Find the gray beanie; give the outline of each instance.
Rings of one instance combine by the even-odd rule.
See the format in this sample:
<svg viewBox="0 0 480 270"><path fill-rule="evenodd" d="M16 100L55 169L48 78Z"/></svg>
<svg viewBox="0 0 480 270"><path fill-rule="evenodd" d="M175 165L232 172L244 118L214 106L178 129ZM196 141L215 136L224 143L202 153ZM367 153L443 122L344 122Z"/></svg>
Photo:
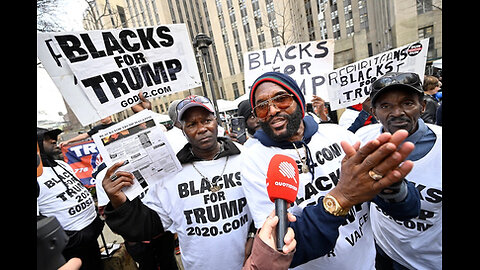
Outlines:
<svg viewBox="0 0 480 270"><path fill-rule="evenodd" d="M177 104L182 100L178 99L171 102L168 109L168 114L174 125L177 121L177 112L176 108Z"/></svg>

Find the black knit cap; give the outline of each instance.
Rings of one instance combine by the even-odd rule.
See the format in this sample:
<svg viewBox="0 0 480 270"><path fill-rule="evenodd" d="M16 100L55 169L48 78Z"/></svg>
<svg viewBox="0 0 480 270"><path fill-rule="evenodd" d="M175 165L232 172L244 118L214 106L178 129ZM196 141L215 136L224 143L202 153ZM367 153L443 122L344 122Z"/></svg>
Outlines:
<svg viewBox="0 0 480 270"><path fill-rule="evenodd" d="M301 105L302 111L302 119L305 115L306 105L304 96L301 90L295 80L288 75L278 72L266 72L257 78L252 85L250 95L250 104L252 108L255 107L255 92L259 85L264 82L268 81L276 84L280 86L285 90L290 93L294 95L294 99Z"/></svg>
<svg viewBox="0 0 480 270"><path fill-rule="evenodd" d="M245 120L247 119L253 114L251 105L250 104L249 100L242 100L238 105L238 110L237 112L238 116L242 116L246 119Z"/></svg>

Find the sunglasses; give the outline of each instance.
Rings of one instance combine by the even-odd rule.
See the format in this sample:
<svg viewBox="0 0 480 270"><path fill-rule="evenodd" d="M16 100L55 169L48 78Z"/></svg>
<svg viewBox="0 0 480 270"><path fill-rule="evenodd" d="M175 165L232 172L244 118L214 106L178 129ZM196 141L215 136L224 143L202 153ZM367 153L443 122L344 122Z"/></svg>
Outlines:
<svg viewBox="0 0 480 270"><path fill-rule="evenodd" d="M400 73L402 74L397 74L387 75L376 80L372 85L372 90L377 91L386 87L393 84L401 84L413 86L417 88L422 89L422 84L419 77L416 73Z"/></svg>
<svg viewBox="0 0 480 270"><path fill-rule="evenodd" d="M178 103L176 107L177 112L178 112L184 108L187 105L193 102L193 103L206 104L211 104L211 102L208 98L201 96L190 96L186 98Z"/></svg>
<svg viewBox="0 0 480 270"><path fill-rule="evenodd" d="M273 104L276 108L281 109L285 109L289 108L292 104L294 100L292 94L285 93L271 98L256 105L253 109L253 112L257 118L265 118L269 112L270 104Z"/></svg>

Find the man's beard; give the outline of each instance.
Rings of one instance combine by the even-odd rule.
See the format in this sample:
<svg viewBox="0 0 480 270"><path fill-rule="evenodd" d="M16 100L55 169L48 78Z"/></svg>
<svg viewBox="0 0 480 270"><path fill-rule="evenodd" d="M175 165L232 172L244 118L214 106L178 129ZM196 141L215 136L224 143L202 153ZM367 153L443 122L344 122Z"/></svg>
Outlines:
<svg viewBox="0 0 480 270"><path fill-rule="evenodd" d="M64 160L63 154L61 150L57 150L59 151L55 151L52 153L52 157L56 160Z"/></svg>
<svg viewBox="0 0 480 270"><path fill-rule="evenodd" d="M246 127L249 134L253 134L251 135L255 134L256 130L256 128L252 128L247 125Z"/></svg>
<svg viewBox="0 0 480 270"><path fill-rule="evenodd" d="M269 126L268 122L275 116L270 117L268 121L263 122L259 120L259 123L263 131L271 138L275 141L283 141L287 140L294 135L298 130L300 126L302 119L302 112L301 108L297 103L297 107L293 114L289 115L290 114L282 114L278 113L276 116L281 116L286 118L288 122L286 126L286 131L281 134L277 135L274 133L273 129Z"/></svg>

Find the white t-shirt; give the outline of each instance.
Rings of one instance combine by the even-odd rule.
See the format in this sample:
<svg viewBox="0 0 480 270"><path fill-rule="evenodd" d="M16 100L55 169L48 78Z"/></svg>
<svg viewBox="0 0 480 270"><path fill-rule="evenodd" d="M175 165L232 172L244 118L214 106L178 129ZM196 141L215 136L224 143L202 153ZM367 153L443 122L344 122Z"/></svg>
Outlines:
<svg viewBox="0 0 480 270"><path fill-rule="evenodd" d="M335 124L320 124L317 133L313 135L308 145L316 165L314 181L310 173L300 173L300 183L295 205L288 210L298 216L302 214L302 209L311 204L317 204L320 197L325 195L335 187L340 177L341 162L345 154L340 144L343 139L352 145L359 140L353 133ZM295 269L336 269L340 270L351 269L374 269L375 250L369 215L369 203L362 203L351 209L344 224L339 227L339 236L333 250L325 256L315 259L294 268ZM260 228L267 217L274 208L274 204L269 199L266 188L266 177L269 163L274 154L283 154L291 157L301 166L301 161L295 149L283 149L276 147L265 147L256 138L251 138L248 147L242 152L243 162L241 173L245 193L256 227ZM298 148L301 157L305 157L305 148Z"/></svg>
<svg viewBox="0 0 480 270"><path fill-rule="evenodd" d="M166 137L172 148L175 154L184 147L186 143L188 143L187 139L186 138L181 129L174 126L173 128L169 130L165 133Z"/></svg>
<svg viewBox="0 0 480 270"><path fill-rule="evenodd" d="M240 155L228 156L228 162L222 177L220 174L224 168L227 157L211 161L198 161L193 163L197 169L211 181L219 180L218 185L222 187L219 191L215 192L210 191L208 182L193 168L192 163L182 165L183 169L175 175L167 176L152 187L142 202L158 213L165 229L178 234L180 248L182 252L182 260L185 270L196 269L242 269L244 258L245 243L247 239L248 230L251 222L251 217L245 196L243 192L240 171L241 160ZM243 146L236 144L241 151Z"/></svg>
<svg viewBox="0 0 480 270"><path fill-rule="evenodd" d="M95 178L96 187L96 191L97 201L99 207L104 206L106 206L110 200L109 200L108 196L105 191L102 184L103 180L108 169L108 168L109 167L105 168L99 172L97 174Z"/></svg>
<svg viewBox="0 0 480 270"><path fill-rule="evenodd" d="M421 208L419 217L404 221L397 221L385 214L373 203L371 210L372 227L377 243L387 255L399 263L411 269L441 269L442 261L442 171L441 167L442 161L442 136L441 127L434 125L426 124L435 134L437 138L433 148L422 158L414 162L414 166L412 170L405 178L409 181L415 183L416 188L420 191ZM364 142L376 137L380 134L381 127L380 123L364 127L356 133Z"/></svg>
<svg viewBox="0 0 480 270"><path fill-rule="evenodd" d="M43 167L43 174L37 178L40 190L37 200L38 209L39 213L45 216L55 216L64 230L75 231L81 230L90 224L96 217L94 202L90 193L82 184L78 178L74 177L74 172L64 161L57 161L58 165L54 167ZM69 191L67 188L63 183L67 184ZM69 171L70 173L66 172L65 169ZM57 174L53 171L54 169Z"/></svg>
<svg viewBox="0 0 480 270"><path fill-rule="evenodd" d="M339 120L339 125L347 129L350 127L358 116L360 112L352 109L348 109L348 107L342 114Z"/></svg>

